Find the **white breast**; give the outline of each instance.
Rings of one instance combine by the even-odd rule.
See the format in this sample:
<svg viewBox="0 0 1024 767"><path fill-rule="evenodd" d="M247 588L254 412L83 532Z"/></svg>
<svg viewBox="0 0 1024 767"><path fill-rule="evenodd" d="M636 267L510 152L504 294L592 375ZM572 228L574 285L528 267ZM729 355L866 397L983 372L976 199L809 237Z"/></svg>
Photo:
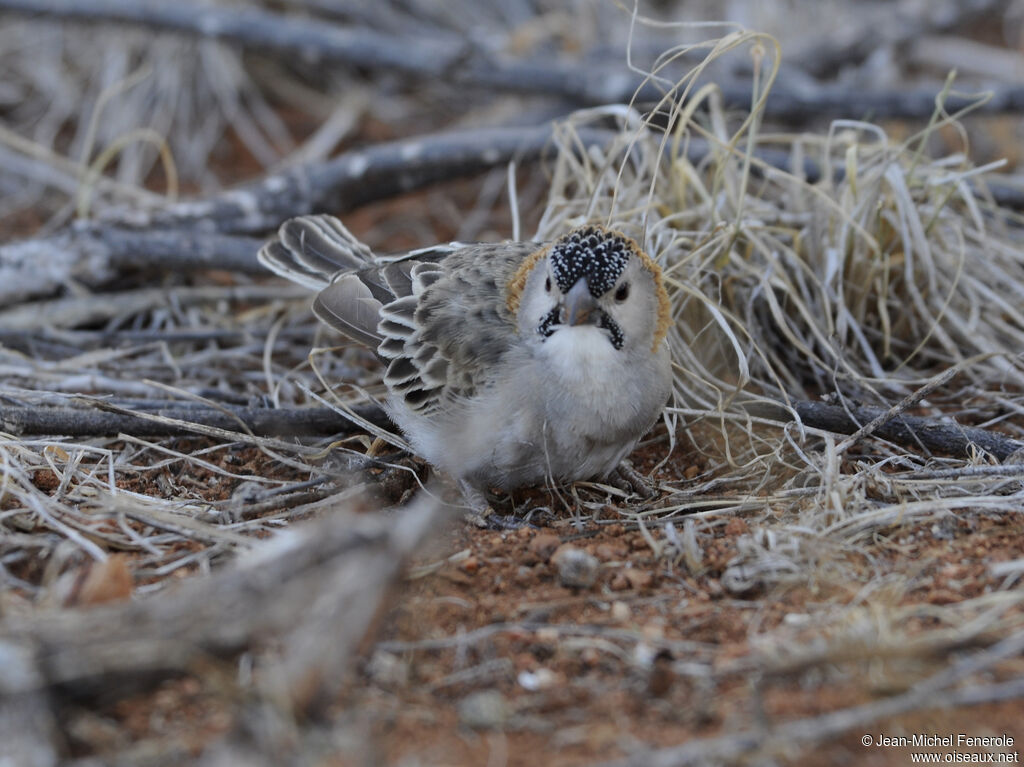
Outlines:
<svg viewBox="0 0 1024 767"><path fill-rule="evenodd" d="M559 329L528 355L505 360L492 385L469 400L460 401L429 419L414 417L395 402L393 416L419 455L452 475L476 485L508 488L542 483L548 478L560 481L602 477L616 467L655 418L668 393L660 381L640 381L650 376L651 369L629 364L626 356L614 349L605 333L592 325ZM652 397L634 395L637 388L652 389Z"/></svg>

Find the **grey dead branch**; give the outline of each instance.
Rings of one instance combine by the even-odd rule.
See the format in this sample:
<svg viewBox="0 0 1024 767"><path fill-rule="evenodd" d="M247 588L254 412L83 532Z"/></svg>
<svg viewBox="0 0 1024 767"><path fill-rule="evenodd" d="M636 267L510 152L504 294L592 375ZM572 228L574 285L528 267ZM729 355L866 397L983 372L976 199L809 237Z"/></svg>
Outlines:
<svg viewBox="0 0 1024 767"><path fill-rule="evenodd" d="M369 30L254 9L243 12L181 2L171 7L156 3L118 2L114 0L3 0L0 9L94 23L114 22L227 41L263 52L271 50L282 56L300 55L315 62L338 63L399 72L418 78L446 78L458 85L488 91L497 90L557 96L580 105L659 101L666 89L665 82L674 80L672 70L662 71L659 78L646 78L622 65L593 62L583 66L548 61L541 63L503 56L455 35L382 35ZM869 114L875 117L927 117L934 107L934 92L930 89L851 94L847 88L811 87L806 80L797 87L780 82L766 104L766 113L795 123L812 117ZM1024 106L1024 86L1001 89L981 108L994 112L1019 112ZM925 29L948 29L948 21L939 18L926 25L903 22L886 33L888 45L899 45L918 36ZM752 102L753 91L748 82L719 82L726 107L747 108ZM954 18L959 21L968 15L975 18L1001 5L997 2L985 2ZM950 109L956 111L971 103L968 98L951 98ZM824 57L806 51L806 59L820 66ZM857 54L847 48L841 55L847 61Z"/></svg>
<svg viewBox="0 0 1024 767"><path fill-rule="evenodd" d="M766 723L750 716L729 733L661 749L640 748L618 764L688 764L778 758L902 713L1020 698L1021 570L1013 561L991 564L998 583L986 594L942 605L913 605L919 574L878 554L923 529L941 540L962 520L1021 514L1024 259L1019 214L1024 184L958 151L934 152L961 117L1022 111L1018 55L994 44L954 47L946 37L965 25L1007 13L1005 2L903 3L881 24L868 3L845 22L789 45L776 73L771 39L738 30L653 30L630 49L649 79L601 49L575 60L533 26L544 55L522 55L510 21L529 4L447 5L428 18L388 3L338 11L310 2L305 12L141 3L0 0L0 55L12 77L0 86L0 222L31 212L46 225L33 238L0 245L0 411L5 506L0 507L0 583L11 598L0 603L0 740L19 764L53 765L66 757L64 702L149 688L179 674L222 675L244 714L204 755L204 764L284 763L330 752L331 707L354 674L367 686L410 685L408 667L424 655L451 652L451 669L417 695L469 689L460 710L477 725L530 731L541 726L493 688L511 673L506 657L489 658L496 637L513 632L552 637L567 651L595 650L632 680L651 672L651 656L709 700L730 680L800 678L810 685L908 661L927 665L894 694L818 716ZM379 377L366 353L343 348L311 318L305 293L264 279L254 264L255 246L286 217L313 211L345 212L461 178L485 177L476 210L453 215L470 236L509 233L486 222L503 203L508 163L518 166L522 207L538 209L535 236L548 239L582 219L608 220L636 237L667 269L677 321L670 339L679 368L664 449L693 450L708 468L693 480L665 479L656 503L639 503L588 485L570 491L580 510L616 507L617 519L642 530L668 573L699 573L717 528L740 516L750 528L719 579L726 599L763 609L777 588L854 583L861 592L846 603L814 604L790 623L761 631L745 656L724 662L717 645L651 636L637 628L548 621L549 605L524 604L522 614L481 629L408 641L376 640L377 618L401 597L403 566L445 517L389 442ZM127 551L141 587L131 601L74 609L77 576ZM144 113L196 193L177 200L140 184L161 161L153 140L118 143L137 128ZM265 168L256 179L224 189L208 166L226 130ZM334 151L366 114L409 121L401 138ZM315 139L298 146L268 101L268 94L322 121ZM613 39L628 26L611 6L573 22L580 39ZM360 514L368 486L388 483L405 509ZM898 139L865 119L919 117L921 133ZM455 559L433 553L410 577L427 577ZM766 21L752 3L737 20L753 29ZM427 94L428 107L393 83L396 75ZM944 85L950 66L981 79ZM251 452L285 474L253 472ZM236 488L229 498L205 499L217 482ZM468 32L486 23L502 32L484 41ZM924 610L937 625L921 632L909 628ZM42 58L14 56L21 35ZM203 281L219 269L232 273L227 286ZM411 222L422 245L432 244L430 228ZM141 478L153 481L148 493L121 487ZM181 747L150 763L189 759ZM138 763L141 753L127 750L114 763ZM97 38L112 52L97 64ZM198 571L177 585L170 575Z"/></svg>

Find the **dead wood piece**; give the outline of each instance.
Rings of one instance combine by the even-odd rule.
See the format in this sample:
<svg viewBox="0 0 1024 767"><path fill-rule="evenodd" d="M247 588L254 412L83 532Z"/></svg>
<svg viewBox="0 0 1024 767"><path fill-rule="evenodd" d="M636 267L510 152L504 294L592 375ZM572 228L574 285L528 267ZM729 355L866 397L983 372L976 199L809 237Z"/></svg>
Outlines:
<svg viewBox="0 0 1024 767"><path fill-rule="evenodd" d="M185 672L202 657L230 655L246 649L260 650L268 641L280 642L287 671L282 692L307 713L337 692L345 669L386 596L389 585L399 576L409 555L442 523L447 512L429 496L424 496L399 513L357 514L339 509L314 522L290 527L288 532L253 549L228 570L182 583L178 588L136 602L7 619L0 623L0 638L34 662L34 676L23 692L58 688L79 695L90 695L116 684L128 689L146 686L170 674Z"/></svg>
<svg viewBox="0 0 1024 767"><path fill-rule="evenodd" d="M681 745L641 752L631 758L601 763L600 767L683 767L687 765L730 764L746 763L755 754L792 754L795 747L823 743L856 729L865 729L905 713L1016 700L1024 696L1024 677L1005 682L943 691L941 695L926 696L914 691L897 696L821 715L754 730L742 731L715 737L695 739Z"/></svg>
<svg viewBox="0 0 1024 767"><path fill-rule="evenodd" d="M103 285L121 271L130 268L146 268L180 272L211 269L222 269L244 273L266 273L255 257L262 243L259 239L188 230L138 231L86 224L77 224L67 231L50 237L11 243L0 246L0 306L18 303L34 297L52 294L65 285L79 283L92 287Z"/></svg>
<svg viewBox="0 0 1024 767"><path fill-rule="evenodd" d="M1024 447L1024 443L987 429L965 426L952 422L944 422L928 417L899 415L877 425L873 430L874 435L908 448L923 448L928 451L969 459L976 450L983 450L1002 462L1016 451ZM791 404L804 424L812 427L843 434L854 434L866 424L887 415L886 409L863 407L845 407L814 401L796 401Z"/></svg>
<svg viewBox="0 0 1024 767"><path fill-rule="evenodd" d="M339 214L367 203L443 181L469 176L513 159L523 162L534 160L554 148L552 126L453 131L387 143L348 152L326 162L301 165L206 199L170 204L155 210L111 211L99 222L81 222L58 235L0 245L0 307L47 295L72 282L98 288L127 268L157 268L171 271L221 269L245 273L262 273L255 256L263 240L231 233L268 231L290 217L328 209ZM1024 207L1024 197L1014 185L991 182L976 194L982 198L990 193L997 204L1015 208ZM791 153L767 147L754 152L765 164L793 173ZM577 132L582 147L607 143L613 136L611 131L588 129ZM811 184L821 179L820 165L807 158L798 172ZM688 144L688 159L695 164L707 156L708 146L700 140ZM18 315L19 327L34 327L43 307L33 307L28 316ZM837 103L850 104L850 95L845 92L837 97ZM11 327L12 320L0 314L0 327ZM832 169L834 179L842 178L842 167ZM96 309L91 307L85 315L91 320ZM734 95L740 104L748 93Z"/></svg>
<svg viewBox="0 0 1024 767"><path fill-rule="evenodd" d="M261 273L255 256L263 241L238 234L272 230L289 217L328 209L339 214L364 204L438 183L472 175L514 159L527 163L553 150L554 129L550 125L538 127L460 130L386 143L346 153L328 161L298 165L212 197L171 204L149 211L135 209L112 211L99 221L79 222L69 230L47 238L32 239L0 245L0 307L51 294L73 282L95 287L106 283L126 268L159 268L173 271L221 268L246 273ZM605 130L580 131L582 145L605 143L612 134ZM30 328L38 324L39 310L21 324Z"/></svg>
<svg viewBox="0 0 1024 767"><path fill-rule="evenodd" d="M119 317L128 317L168 305L171 301L184 306L222 301L239 302L260 302L303 298L309 295L308 289L295 285L265 285L214 286L159 288L146 288L30 302L0 310L0 330L13 331L18 330L33 331L44 325L54 328L72 328L100 324Z"/></svg>
<svg viewBox="0 0 1024 767"><path fill-rule="evenodd" d="M805 88L788 88L783 85L772 89L766 101L765 113L768 118L794 123L840 117L868 120L887 118L926 119L936 111L936 99L939 89L931 86L900 90L852 91L846 86L825 85ZM954 113L974 105L973 113L982 114L1019 113L1024 110L1024 86L1010 85L985 90L991 95L983 104L973 95L950 94L942 103L946 113ZM727 85L722 87L723 101L728 108L750 108L752 92L748 85Z"/></svg>
<svg viewBox="0 0 1024 767"><path fill-rule="evenodd" d="M586 106L614 103L632 103L643 109L661 103L669 89L623 68L551 63L540 64L520 61L504 61L455 71L455 80L474 86L518 92L562 97ZM782 77L775 82L764 103L764 117L791 125L833 118L872 119L888 118L927 119L935 112L939 88L930 86L902 89L870 90L851 90L847 85L811 84L790 85ZM949 94L943 102L945 111L951 113L970 107L977 113L996 114L1024 112L1024 86L1009 84L985 89L991 96L983 103L974 95ZM733 81L717 82L723 105L728 109L750 110L756 95L749 81ZM674 93L669 102L679 101L679 96Z"/></svg>
<svg viewBox="0 0 1024 767"><path fill-rule="evenodd" d="M967 459L979 450L989 453L999 461L1005 461L1016 451L1024 448L1024 443L991 430L965 426L949 421L941 421L928 417L900 415L893 409L834 405L819 401L791 400L790 410L779 404L758 403L745 406L750 414L781 421L792 421L794 411L805 426L846 435L870 434L908 448L949 455Z"/></svg>
<svg viewBox="0 0 1024 767"><path fill-rule="evenodd" d="M114 436L122 434L144 437L190 436L197 432L189 424L234 431L246 429L259 436L277 437L294 436L329 436L354 433L362 429L336 411L326 408L300 408L282 409L226 407L222 409L203 407L162 408L137 414L122 411L110 412L80 408L0 406L0 430L17 435L56 435L72 437ZM361 417L384 429L395 429L379 405L356 405L352 409Z"/></svg>
<svg viewBox="0 0 1024 767"><path fill-rule="evenodd" d="M326 210L338 213L435 183L469 176L516 159L523 164L554 151L554 128L550 125L524 128L495 128L456 130L379 144L348 152L328 161L298 165L210 198L179 203L150 212L136 211L112 212L103 219L106 225L141 228L160 227L171 228L192 227L223 232L262 232L275 228L288 217ZM613 135L610 131L589 130L578 133L582 146L606 143Z"/></svg>
<svg viewBox="0 0 1024 767"><path fill-rule="evenodd" d="M392 70L426 78L445 77L455 83L479 88L555 96L582 105L658 102L664 95L665 87L622 65L496 58L453 37L444 39L397 37L366 29L352 29L321 20L261 10L229 10L186 2L166 4L125 0L0 0L0 9L49 15L86 22L115 21L228 41L267 53L354 65L363 68ZM779 79L766 102L766 116L794 123L826 117L873 118L883 117L926 118L934 112L935 88L852 93L846 85L790 86ZM1018 112L1024 110L1024 87L1001 87L980 110L988 112ZM750 108L754 90L749 82L719 83L726 108ZM955 111L974 102L954 95L947 102L947 111ZM893 35L896 42L917 37L919 25ZM878 42L875 34L863 34L850 50ZM928 25L933 28L947 28L941 22Z"/></svg>
<svg viewBox="0 0 1024 767"><path fill-rule="evenodd" d="M885 48L901 51L928 33L962 31L972 24L1002 17L1006 13L1007 0L961 0L954 3L933 3L920 7L914 13L886 12L886 23L879 26L876 15L866 14L860 24L833 25L833 30L823 38L815 36L806 43L787 53L786 60L818 78L833 79L842 67L860 64L872 54Z"/></svg>
<svg viewBox="0 0 1024 767"><path fill-rule="evenodd" d="M964 38L950 34L916 38L911 45L906 57L917 66L932 67L939 72L944 73L954 69L960 72L967 72L991 80L1007 82L1024 82L1024 55L1017 51Z"/></svg>
<svg viewBox="0 0 1024 767"><path fill-rule="evenodd" d="M424 36L400 37L365 28L349 28L293 14L283 15L256 8L236 7L232 8L189 2L164 3L157 0L2 0L0 9L90 23L123 23L203 37L225 40L260 51L273 51L291 56L299 55L307 60L337 62L363 68L384 68L435 77L453 64L464 54L465 44L453 36L442 38Z"/></svg>

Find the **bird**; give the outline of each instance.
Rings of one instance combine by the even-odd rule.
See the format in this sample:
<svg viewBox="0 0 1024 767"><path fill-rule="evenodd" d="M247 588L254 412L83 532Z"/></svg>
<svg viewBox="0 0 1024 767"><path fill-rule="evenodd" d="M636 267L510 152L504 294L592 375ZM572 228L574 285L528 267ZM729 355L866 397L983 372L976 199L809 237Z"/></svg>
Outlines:
<svg viewBox="0 0 1024 767"><path fill-rule="evenodd" d="M672 314L661 268L632 238L600 224L583 224L548 242L450 243L383 258L375 254L332 215L307 215L287 220L259 252L259 261L271 271L318 291L312 306L316 316L348 338L373 349L384 365L385 409L417 455L455 479L472 507L485 507L487 490L627 477L623 461L659 418L671 394L671 360L666 338Z"/></svg>

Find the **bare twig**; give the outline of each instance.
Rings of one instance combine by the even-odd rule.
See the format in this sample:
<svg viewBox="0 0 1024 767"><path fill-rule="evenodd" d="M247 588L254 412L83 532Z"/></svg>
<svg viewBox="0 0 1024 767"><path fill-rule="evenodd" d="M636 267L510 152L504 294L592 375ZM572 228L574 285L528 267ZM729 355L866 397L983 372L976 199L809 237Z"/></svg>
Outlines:
<svg viewBox="0 0 1024 767"><path fill-rule="evenodd" d="M941 422L932 418L917 416L900 416L885 420L890 414L888 410L865 407L845 407L810 401L795 401L792 407L806 425L842 434L855 434L865 424L878 422L873 429L874 435L906 447L914 448L921 446L930 451L968 459L977 449L990 453L998 460L1004 460L1017 450L1024 448L1024 443L990 430L960 425L954 422Z"/></svg>
<svg viewBox="0 0 1024 767"><path fill-rule="evenodd" d="M232 287L205 286L197 287L177 287L173 289L148 288L87 296L79 296L26 303L0 310L0 330L13 331L19 330L30 331L44 324L54 328L69 328L105 322L115 317L125 317L168 305L171 301L179 305L191 305L222 301L263 301L301 298L308 295L308 290L298 286L264 285L241 285Z"/></svg>
<svg viewBox="0 0 1024 767"><path fill-rule="evenodd" d="M273 409L226 407L222 410L211 408L163 408L136 415L124 412L107 412L74 408L0 406L0 430L19 435L57 435L74 437L130 435L144 437L186 436L197 432L191 425L238 431L243 426L259 436L327 436L352 433L361 430L335 411L325 408ZM377 405L363 405L352 408L362 417L383 428L395 428Z"/></svg>
<svg viewBox="0 0 1024 767"><path fill-rule="evenodd" d="M262 232L273 228L287 218L320 210L346 211L367 203L417 189L437 182L465 177L511 161L527 162L555 150L553 127L547 125L539 127L456 130L385 143L349 152L329 161L299 165L208 199L167 206L153 212L127 211L105 217L105 223L133 227L184 227L203 222L203 227L222 232ZM583 146L605 142L613 135L605 130L583 131L579 140Z"/></svg>
<svg viewBox="0 0 1024 767"><path fill-rule="evenodd" d="M367 29L353 29L318 20L260 10L230 11L180 1L171 6L150 2L136 3L118 0L0 0L0 9L43 14L91 22L116 21L224 40L261 51L363 67L392 70L429 78L445 77L458 84L481 88L555 96L582 105L658 102L664 93L660 85L621 65L496 58L453 39L395 37ZM844 85L792 87L778 81L766 102L765 115L790 122L829 117L929 117L935 110L935 89L852 92ZM1024 109L1024 87L999 88L980 110L988 112L1018 112ZM724 104L730 108L750 108L754 89L748 82L720 83ZM970 97L951 96L946 107L953 112L974 102Z"/></svg>
<svg viewBox="0 0 1024 767"><path fill-rule="evenodd" d="M398 37L363 28L353 29L295 15L276 14L255 8L224 8L187 2L169 4L151 1L111 0L3 0L0 9L92 23L118 22L225 40L262 51L270 50L315 61L337 62L360 67L385 68L435 77L456 62L463 54L464 45L455 38Z"/></svg>

